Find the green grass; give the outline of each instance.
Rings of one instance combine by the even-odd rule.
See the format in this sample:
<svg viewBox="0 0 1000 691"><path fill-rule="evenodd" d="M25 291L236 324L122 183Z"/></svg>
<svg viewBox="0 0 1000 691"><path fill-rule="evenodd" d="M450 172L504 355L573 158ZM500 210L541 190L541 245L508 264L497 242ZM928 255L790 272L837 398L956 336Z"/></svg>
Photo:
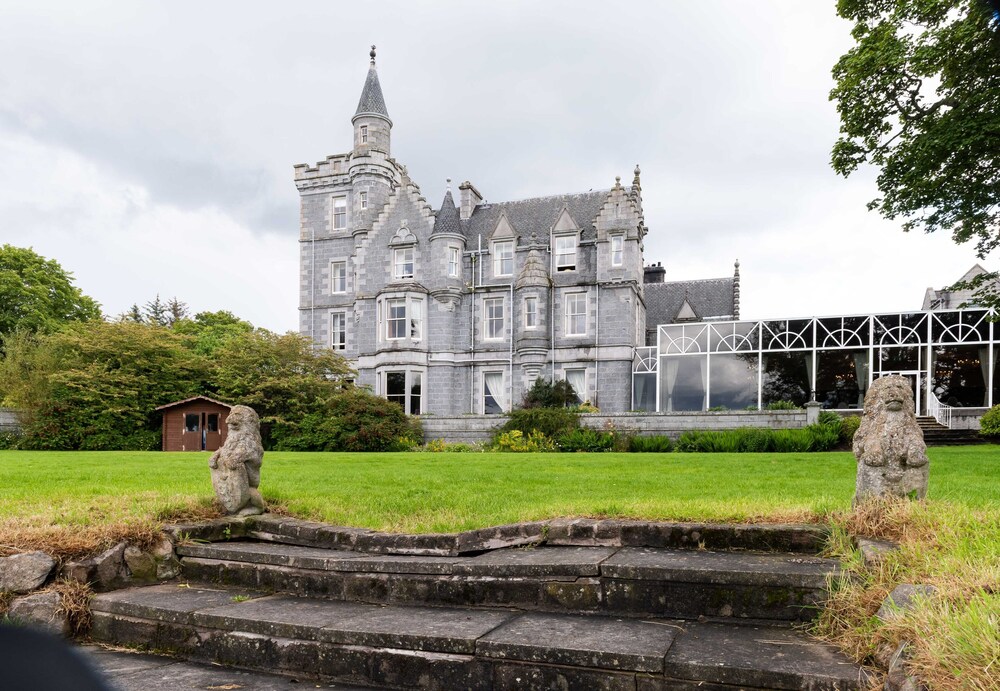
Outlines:
<svg viewBox="0 0 1000 691"><path fill-rule="evenodd" d="M850 511L856 464L851 453L781 454L516 454L468 453L334 454L266 453L262 473L262 488L266 501L296 515L342 525L415 532L461 530L517 521L564 516L605 516L670 520L744 521L749 520L825 520L836 526L832 553L858 574L843 585L822 613L817 630L860 659L870 659L879 648L915 639L914 665L933 688L988 688L1000 665L1000 446L932 448L928 502L902 502L876 512ZM150 538L163 517L210 515L213 497L206 453L0 451L0 550L42 548L64 556L81 554L123 539ZM888 591L901 582L935 584L942 596L924 604L895 624L882 626L871 617ZM867 534L898 539L903 547L876 572L863 570L847 534Z"/></svg>
<svg viewBox="0 0 1000 691"><path fill-rule="evenodd" d="M572 454L414 453L374 454L288 453L268 452L261 472L264 498L298 515L339 524L388 530L422 532L460 530L522 520L575 515L687 520L732 521L818 517L850 506L856 464L850 453L784 454ZM211 504L212 494L206 453L108 452L32 452L0 451L0 519L17 519L32 525L86 526L119 521L147 520ZM1000 506L1000 447L931 448L931 497L975 509Z"/></svg>

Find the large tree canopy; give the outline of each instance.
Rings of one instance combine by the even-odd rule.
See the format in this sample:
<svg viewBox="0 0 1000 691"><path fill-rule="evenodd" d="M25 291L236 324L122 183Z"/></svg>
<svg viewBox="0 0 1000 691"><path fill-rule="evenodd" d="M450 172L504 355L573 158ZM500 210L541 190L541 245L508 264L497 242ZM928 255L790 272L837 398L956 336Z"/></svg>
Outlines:
<svg viewBox="0 0 1000 691"><path fill-rule="evenodd" d="M868 205L890 219L902 218L904 230L949 231L957 243L975 240L977 253L982 258L1000 243L1000 43L996 15L986 0L838 0L838 15L853 22L856 46L842 56L832 71L837 84L831 93L841 117L841 136L832 150L833 169L847 177L866 162L880 169L877 183L881 195Z"/></svg>
<svg viewBox="0 0 1000 691"><path fill-rule="evenodd" d="M6 244L0 247L0 334L7 334L17 330L51 332L66 322L99 319L101 315L99 305L73 285L72 276L53 260L45 259L32 250Z"/></svg>

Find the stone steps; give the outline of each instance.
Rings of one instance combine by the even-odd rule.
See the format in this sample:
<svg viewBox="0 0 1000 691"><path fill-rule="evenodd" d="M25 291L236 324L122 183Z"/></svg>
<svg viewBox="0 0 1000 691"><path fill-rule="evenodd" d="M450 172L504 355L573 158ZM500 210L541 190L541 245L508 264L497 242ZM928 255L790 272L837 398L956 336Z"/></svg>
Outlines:
<svg viewBox="0 0 1000 691"><path fill-rule="evenodd" d="M646 691L673 689L863 689L862 671L830 647L786 627L684 621L662 617L637 618L514 610L504 608L422 607L304 598L283 594L267 595L239 588L176 583L100 594L94 598L92 638L106 643L145 647L240 667L306 675L319 679L387 688L458 689L588 689Z"/></svg>
<svg viewBox="0 0 1000 691"><path fill-rule="evenodd" d="M258 542L224 542L205 544L190 543L177 546L186 579L328 599L378 604L505 607L530 610L636 616L736 618L787 622L810 620L825 594L829 580L839 573L836 561L798 553L727 552L636 547L588 547L548 546L498 549L469 557L389 555Z"/></svg>

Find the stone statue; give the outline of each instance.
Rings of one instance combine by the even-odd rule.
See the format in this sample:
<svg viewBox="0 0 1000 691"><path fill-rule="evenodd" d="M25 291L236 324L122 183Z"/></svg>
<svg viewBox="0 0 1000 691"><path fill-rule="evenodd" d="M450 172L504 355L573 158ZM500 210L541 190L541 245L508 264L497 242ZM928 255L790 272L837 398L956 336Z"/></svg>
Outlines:
<svg viewBox="0 0 1000 691"><path fill-rule="evenodd" d="M256 412L247 406L237 405L232 408L227 419L228 435L222 447L213 453L209 461L213 487L219 500L228 514L251 515L264 513L266 507L258 490L263 451L259 430L259 418Z"/></svg>
<svg viewBox="0 0 1000 691"><path fill-rule="evenodd" d="M929 466L923 434L916 420L914 400L909 380L902 376L887 376L874 380L864 399L864 416L853 440L853 451L857 459L857 477L854 504L858 504L866 498L886 495L925 498L928 482Z"/></svg>

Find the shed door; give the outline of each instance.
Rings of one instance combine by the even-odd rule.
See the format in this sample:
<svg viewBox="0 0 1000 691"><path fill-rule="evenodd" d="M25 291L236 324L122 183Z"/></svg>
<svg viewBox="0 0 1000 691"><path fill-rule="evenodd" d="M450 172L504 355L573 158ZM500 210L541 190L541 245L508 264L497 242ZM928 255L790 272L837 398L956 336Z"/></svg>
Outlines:
<svg viewBox="0 0 1000 691"><path fill-rule="evenodd" d="M202 428L202 414L197 412L187 412L183 414L182 424L183 424L181 439L181 450L188 451L199 451L203 449Z"/></svg>
<svg viewBox="0 0 1000 691"><path fill-rule="evenodd" d="M205 417L204 430L205 446L205 450L212 451L219 449L222 443L222 436L220 428L220 417L219 413L207 413Z"/></svg>

